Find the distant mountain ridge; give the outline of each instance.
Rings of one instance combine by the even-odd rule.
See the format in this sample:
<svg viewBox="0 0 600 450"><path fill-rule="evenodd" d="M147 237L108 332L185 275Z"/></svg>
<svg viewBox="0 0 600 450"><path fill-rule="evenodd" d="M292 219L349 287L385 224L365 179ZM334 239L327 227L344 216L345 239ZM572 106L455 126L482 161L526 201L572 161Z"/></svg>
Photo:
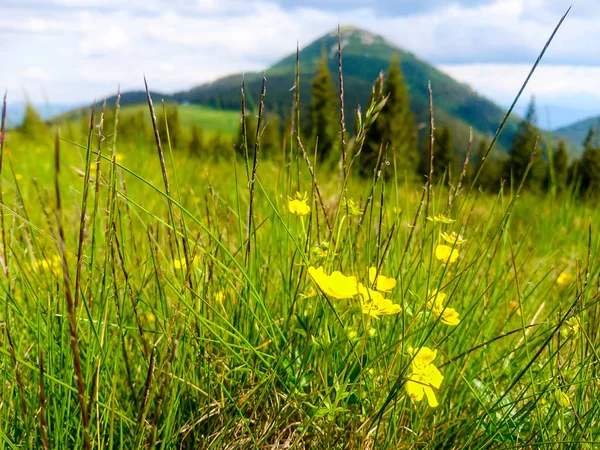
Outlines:
<svg viewBox="0 0 600 450"><path fill-rule="evenodd" d="M471 126L476 140L484 137L491 138L505 115L505 110L433 66L375 34L352 26L346 26L341 29L343 52L343 69L347 128L353 130L354 111L360 105L366 106L371 90L371 86L381 71L387 72L393 55L399 56L404 77L408 86L412 110L421 129L427 129L429 121L429 105L427 84L430 80L433 90L434 116L438 126L448 125L452 128L455 145L458 151L465 151ZM246 98L249 108L255 108L259 97L263 74L267 79L266 109L279 114L285 119L291 115L296 57L295 52L277 62L263 73L245 73ZM239 109L242 74L234 74L172 95L154 94L166 100L204 105L220 109ZM336 30L321 37L302 49L300 53L300 101L304 116L306 118L310 99L311 82L323 50L328 56L330 69L338 86L337 34ZM504 149L508 149L517 126L517 120L510 118L497 144ZM145 101L144 92L122 93L121 104L133 104Z"/></svg>
<svg viewBox="0 0 600 450"><path fill-rule="evenodd" d="M590 128L594 129L596 133L596 139L598 141L600 129L600 116L594 116L557 129L553 132L556 134L577 145L579 150L582 151L582 145L588 133ZM595 142L595 145L600 145L600 142Z"/></svg>

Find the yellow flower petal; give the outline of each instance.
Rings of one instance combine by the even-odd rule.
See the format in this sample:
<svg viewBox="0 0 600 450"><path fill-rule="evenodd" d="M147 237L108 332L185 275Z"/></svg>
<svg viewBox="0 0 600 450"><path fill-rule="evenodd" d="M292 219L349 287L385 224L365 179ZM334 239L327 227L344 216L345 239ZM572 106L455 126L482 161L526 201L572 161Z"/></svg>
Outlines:
<svg viewBox="0 0 600 450"><path fill-rule="evenodd" d="M570 284L574 279L574 275L571 274L566 272L561 272L556 281L558 285L562 286Z"/></svg>
<svg viewBox="0 0 600 450"><path fill-rule="evenodd" d="M426 396L430 407L437 407L439 404L432 388L428 386L423 386L423 390Z"/></svg>
<svg viewBox="0 0 600 450"><path fill-rule="evenodd" d="M458 312L455 309L446 307L444 311L442 312L440 321L446 325L455 326L459 324L460 320L458 316Z"/></svg>
<svg viewBox="0 0 600 450"><path fill-rule="evenodd" d="M424 393L423 384L409 380L405 383L405 389L413 401L420 401L424 398Z"/></svg>
<svg viewBox="0 0 600 450"><path fill-rule="evenodd" d="M347 277L337 270L330 275L324 273L323 266L316 269L311 266L308 270L308 274L324 294L339 299L348 299L358 295L358 284L355 276Z"/></svg>
<svg viewBox="0 0 600 450"><path fill-rule="evenodd" d="M363 313L375 317L382 315L392 315L400 313L402 309L400 305L393 303L390 299L385 299L381 293L366 287L359 283L358 289L361 297Z"/></svg>
<svg viewBox="0 0 600 450"><path fill-rule="evenodd" d="M436 223L440 223L449 224L454 222L454 220L448 217L443 214L439 214L432 217L428 216L426 220L432 221Z"/></svg>
<svg viewBox="0 0 600 450"><path fill-rule="evenodd" d="M306 199L302 200L294 199L292 200L288 200L288 208L289 212L296 215L303 216L310 214L310 207L307 203Z"/></svg>
<svg viewBox="0 0 600 450"><path fill-rule="evenodd" d="M435 252L435 256L438 260L447 264L452 264L456 262L459 256L459 252L448 245L443 245L441 244L436 246Z"/></svg>
<svg viewBox="0 0 600 450"><path fill-rule="evenodd" d="M435 290L430 292L430 297L428 301L427 306L435 317L441 317L440 321L447 325L455 326L460 323L459 314L454 308L450 308L444 305L444 301L447 295Z"/></svg>
<svg viewBox="0 0 600 450"><path fill-rule="evenodd" d="M377 270L374 266L369 269L369 279L370 285L374 286L376 290L383 292L389 292L395 287L397 283L395 279L390 277L390 278L386 277L382 275L378 275L375 283L375 278L377 274Z"/></svg>
<svg viewBox="0 0 600 450"><path fill-rule="evenodd" d="M460 235L453 231L453 232L449 233L443 232L440 234L443 239L443 240L452 245L460 245L464 244L468 241L461 236L463 235Z"/></svg>

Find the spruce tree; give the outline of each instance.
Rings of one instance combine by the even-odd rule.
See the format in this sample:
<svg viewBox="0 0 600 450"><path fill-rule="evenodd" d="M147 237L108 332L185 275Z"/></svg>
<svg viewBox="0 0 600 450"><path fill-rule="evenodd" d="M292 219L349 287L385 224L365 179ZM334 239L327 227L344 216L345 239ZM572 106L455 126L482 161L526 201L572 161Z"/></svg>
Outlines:
<svg viewBox="0 0 600 450"><path fill-rule="evenodd" d="M594 148L595 136L595 132L594 128L590 125L587 135L582 144L583 144L584 149L590 148Z"/></svg>
<svg viewBox="0 0 600 450"><path fill-rule="evenodd" d="M399 172L414 172L418 162L417 139L417 129L414 117L410 109L409 99L407 87L403 77L398 56L393 56L384 87L384 95L389 96L386 104L368 134L361 159L361 169L365 174L371 173L375 166L381 145L388 146L388 160L394 158Z"/></svg>
<svg viewBox="0 0 600 450"><path fill-rule="evenodd" d="M566 142L564 139L560 139L558 143L557 149L553 156L554 173L556 185L558 191L564 190L566 188L568 175L569 163L569 159Z"/></svg>
<svg viewBox="0 0 600 450"><path fill-rule="evenodd" d="M273 114L268 114L266 117L266 123L263 121L263 128L261 131L261 149L271 156L278 156L282 146L279 120L277 115Z"/></svg>
<svg viewBox="0 0 600 450"><path fill-rule="evenodd" d="M21 133L29 138L33 139L37 137L41 134L48 134L48 128L35 108L31 103L27 103L25 110L23 122L21 124L18 129Z"/></svg>
<svg viewBox="0 0 600 450"><path fill-rule="evenodd" d="M507 178L511 178L517 187L525 173L531 157L532 152L538 139L539 131L536 127L536 116L535 101L533 97L527 109L525 118L521 123L513 139L512 145L509 152L509 158L507 162ZM542 187L545 177L545 163L542 156L541 142L537 142L537 152L528 176L525 181L525 185L532 188L537 189Z"/></svg>
<svg viewBox="0 0 600 450"><path fill-rule="evenodd" d="M591 197L596 198L600 193L600 148L593 145L595 138L595 132L591 126L583 143L584 149L578 168L578 176L580 184L580 192L586 197Z"/></svg>
<svg viewBox="0 0 600 450"><path fill-rule="evenodd" d="M450 127L446 125L440 130L442 131L435 130L434 151L434 162L433 169L434 181L439 181L450 168L451 170L454 163L453 145ZM450 182L450 179L445 181Z"/></svg>
<svg viewBox="0 0 600 450"><path fill-rule="evenodd" d="M487 160L484 160L485 155L489 146L487 139L482 139L479 143L475 152L474 159L472 174L473 175L469 178L474 181L474 177L479 173L479 175L476 181L476 186L486 186L487 179L486 174L486 169L490 162L489 155Z"/></svg>
<svg viewBox="0 0 600 450"><path fill-rule="evenodd" d="M327 54L323 51L316 75L313 77L311 90L312 98L310 110L310 133L314 142L318 137L318 154L321 160L325 159L332 151L338 147L338 121L337 100L332 77L327 64Z"/></svg>
<svg viewBox="0 0 600 450"><path fill-rule="evenodd" d="M579 167L580 173L580 188L583 195L589 198L597 198L600 193L600 148L590 147L583 152Z"/></svg>

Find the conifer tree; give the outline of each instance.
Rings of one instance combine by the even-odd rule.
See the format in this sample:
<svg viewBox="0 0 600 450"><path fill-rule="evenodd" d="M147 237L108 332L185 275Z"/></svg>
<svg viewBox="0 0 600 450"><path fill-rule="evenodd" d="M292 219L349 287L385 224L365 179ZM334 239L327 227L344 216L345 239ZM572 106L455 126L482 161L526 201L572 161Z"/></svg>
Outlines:
<svg viewBox="0 0 600 450"><path fill-rule="evenodd" d="M513 182L518 185L525 174L533 150L537 142L537 152L528 176L525 181L525 185L532 188L537 189L542 187L545 177L545 163L542 156L541 142L538 141L539 132L536 127L536 119L535 100L532 98L527 110L525 118L521 123L513 139L512 145L509 152L509 158L507 162L507 178L512 178Z"/></svg>
<svg viewBox="0 0 600 450"><path fill-rule="evenodd" d="M313 79L311 88L312 98L310 110L310 129L309 133L315 141L318 137L318 154L321 160L325 159L334 149L338 147L338 122L337 101L332 77L327 64L327 56L324 50L316 74Z"/></svg>
<svg viewBox="0 0 600 450"><path fill-rule="evenodd" d="M388 160L394 158L399 172L414 172L418 162L417 139L417 129L413 114L410 109L409 99L407 87L403 77L398 56L393 56L384 87L384 95L389 96L386 104L368 134L361 159L361 169L365 174L371 173L375 166L381 145L388 146Z"/></svg>
<svg viewBox="0 0 600 450"><path fill-rule="evenodd" d="M582 144L583 144L584 149L593 148L596 136L595 138L595 132L594 128L590 125L587 135Z"/></svg>
<svg viewBox="0 0 600 450"><path fill-rule="evenodd" d="M263 121L263 130L261 130L261 149L270 154L270 156L278 156L278 151L281 150L281 137L279 120L277 115L273 114L266 115L266 123Z"/></svg>
<svg viewBox="0 0 600 450"><path fill-rule="evenodd" d="M27 103L25 110L23 122L21 124L18 129L21 133L29 138L36 138L39 134L43 134L48 132L48 128L35 108L31 103Z"/></svg>
<svg viewBox="0 0 600 450"><path fill-rule="evenodd" d="M591 197L596 198L600 193L600 148L590 147L584 151L579 165L580 175L580 189L584 196L589 198Z"/></svg>
<svg viewBox="0 0 600 450"><path fill-rule="evenodd" d="M446 125L440 130L442 131L435 130L434 151L434 161L433 170L434 180L437 181L442 178L449 168L452 169L454 162L453 145L450 127ZM451 180L445 180L448 182Z"/></svg>
<svg viewBox="0 0 600 450"><path fill-rule="evenodd" d="M597 197L600 193L600 148L593 145L595 138L595 132L591 126L583 143L584 149L578 168L578 176L580 184L580 192L586 197Z"/></svg>
<svg viewBox="0 0 600 450"><path fill-rule="evenodd" d="M566 189L568 175L569 163L569 159L566 142L564 139L560 139L558 143L557 149L553 156L554 175L557 189L559 191Z"/></svg>

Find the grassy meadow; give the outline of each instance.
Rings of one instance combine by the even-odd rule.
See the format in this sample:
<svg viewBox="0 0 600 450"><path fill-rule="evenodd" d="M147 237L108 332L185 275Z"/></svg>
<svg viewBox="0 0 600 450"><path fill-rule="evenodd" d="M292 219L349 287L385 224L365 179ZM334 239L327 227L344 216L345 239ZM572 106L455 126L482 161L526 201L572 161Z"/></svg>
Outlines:
<svg viewBox="0 0 600 450"><path fill-rule="evenodd" d="M166 448L296 448L300 449L493 448L593 449L600 444L599 353L600 213L594 204L575 201L566 190L542 197L520 189L521 180L507 181L500 192L483 192L458 178L429 185L408 178L393 158L380 157L380 166L371 179L360 178L352 161L378 112L376 101L365 110L356 135L344 148L343 170L322 169L298 143L295 132L285 137L285 152L263 161L259 144L243 157L235 153L212 162L170 149L168 135L161 135L157 146L140 147L119 139L118 131L105 135L99 106L87 136L71 139L50 135L35 140L8 131L1 158L2 246L0 364L0 448ZM233 118L216 114L212 119L219 127Z"/></svg>

